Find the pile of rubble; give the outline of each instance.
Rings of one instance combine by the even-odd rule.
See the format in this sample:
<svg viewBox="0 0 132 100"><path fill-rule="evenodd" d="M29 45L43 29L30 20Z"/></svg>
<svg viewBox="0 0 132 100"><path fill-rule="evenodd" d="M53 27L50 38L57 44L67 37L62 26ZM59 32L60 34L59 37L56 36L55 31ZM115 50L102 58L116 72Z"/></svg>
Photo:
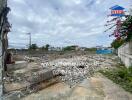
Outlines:
<svg viewBox="0 0 132 100"><path fill-rule="evenodd" d="M41 64L44 70L45 69L51 69L53 70L53 74L56 75L60 75L60 80L70 85L70 86L74 86L78 83L82 81L84 79L88 77L91 77L95 71L100 70L102 68L110 68L115 65L114 61L116 58L117 57L112 58L108 56L98 55L93 55L89 56L74 56L76 57L65 59L67 58L53 60L53 61L42 63Z"/></svg>
<svg viewBox="0 0 132 100"><path fill-rule="evenodd" d="M59 57L56 59L48 59L52 57L45 56L41 57L29 57L25 56L25 58L24 58L28 65L26 67L24 64L20 64L24 66L20 67L18 66L20 65L16 65L16 70L10 70L12 73L10 77L4 79L7 86L8 87L15 86L16 91L20 91L19 95L21 95L20 97L26 96L27 95L39 89L39 88L43 88L49 85L60 81L65 83L72 87L76 86L77 84L81 82L86 78L91 77L94 73L95 72L103 68L113 68L111 67L115 66L117 57L115 56L110 56L91 54L87 55L80 55L78 56L74 55L67 57L59 58ZM17 87L16 85L18 85L18 89ZM14 87L12 90L14 91ZM11 66L10 68L12 68ZM42 83L42 87L41 85ZM18 92L17 93L18 95ZM14 98L14 95L13 96Z"/></svg>

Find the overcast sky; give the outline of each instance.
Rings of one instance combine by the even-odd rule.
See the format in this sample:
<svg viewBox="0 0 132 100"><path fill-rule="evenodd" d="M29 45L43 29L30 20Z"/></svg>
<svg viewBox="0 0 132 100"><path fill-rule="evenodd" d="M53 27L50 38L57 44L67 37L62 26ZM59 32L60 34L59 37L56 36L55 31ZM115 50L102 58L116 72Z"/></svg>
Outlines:
<svg viewBox="0 0 132 100"><path fill-rule="evenodd" d="M29 36L25 33L31 33L32 35L32 43L35 43L40 46L47 44L49 44L55 46L80 45L79 46L93 47L99 45L109 46L113 38L109 38L110 31L104 34L104 30L107 28L104 25L108 19L107 17L110 13L109 7L119 4L118 5L122 6L128 10L128 9L132 3L132 0L8 0L8 4L11 9L11 11L9 14L9 20L12 25L12 27L11 31L8 35L9 39L9 43L10 47L23 48L24 48L28 45L29 41Z"/></svg>

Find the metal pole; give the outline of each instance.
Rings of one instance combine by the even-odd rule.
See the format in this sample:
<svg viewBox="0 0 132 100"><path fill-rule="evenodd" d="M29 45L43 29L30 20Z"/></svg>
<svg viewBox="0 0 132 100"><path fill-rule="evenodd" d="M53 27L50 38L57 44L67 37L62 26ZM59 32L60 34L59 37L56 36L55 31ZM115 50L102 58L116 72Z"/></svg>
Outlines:
<svg viewBox="0 0 132 100"><path fill-rule="evenodd" d="M31 32L29 35L29 40L30 38L29 42L30 48L31 46Z"/></svg>
<svg viewBox="0 0 132 100"><path fill-rule="evenodd" d="M29 49L31 46L31 33L27 33L29 36Z"/></svg>

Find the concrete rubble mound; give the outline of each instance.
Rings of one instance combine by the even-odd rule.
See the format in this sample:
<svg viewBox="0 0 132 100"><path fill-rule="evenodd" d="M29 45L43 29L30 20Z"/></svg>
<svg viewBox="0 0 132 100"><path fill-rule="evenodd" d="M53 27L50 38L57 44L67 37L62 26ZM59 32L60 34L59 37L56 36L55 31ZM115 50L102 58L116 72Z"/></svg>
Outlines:
<svg viewBox="0 0 132 100"><path fill-rule="evenodd" d="M5 84L5 88L6 92L12 93L9 95L4 97L12 98L11 97L21 98L29 94L39 90L40 89L46 88L48 86L57 82L64 82L72 88L85 79L92 76L94 73L95 72L103 68L111 68L116 64L114 60L118 58L115 56L112 57L108 56L92 54L90 55L83 55L68 57L59 58L52 60L45 60L44 57L31 57L25 56L24 60L27 65L27 67L26 68L25 64L21 64L21 68L16 68L20 66L16 65L15 66L15 71L13 67L10 67L10 71L9 77L4 78Z"/></svg>
<svg viewBox="0 0 132 100"><path fill-rule="evenodd" d="M71 86L75 86L76 84L80 82L84 79L88 77L91 77L95 71L100 70L102 68L111 68L114 64L111 58L112 57L109 57L101 55L94 55L90 56L76 56L72 58L67 59L65 58L57 59L49 62L41 63L41 64L43 68L43 69L47 69L48 68L53 69L53 74L56 75L60 75L60 81L62 81L66 83Z"/></svg>

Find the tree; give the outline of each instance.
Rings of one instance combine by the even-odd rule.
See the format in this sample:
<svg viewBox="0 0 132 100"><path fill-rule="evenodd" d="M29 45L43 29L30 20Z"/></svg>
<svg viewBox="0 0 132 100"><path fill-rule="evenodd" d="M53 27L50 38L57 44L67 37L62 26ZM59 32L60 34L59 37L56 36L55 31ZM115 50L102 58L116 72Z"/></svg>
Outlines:
<svg viewBox="0 0 132 100"><path fill-rule="evenodd" d="M45 46L42 46L41 49L44 50L45 50Z"/></svg>
<svg viewBox="0 0 132 100"><path fill-rule="evenodd" d="M46 44L45 49L47 52L49 49L50 45L48 44Z"/></svg>
<svg viewBox="0 0 132 100"><path fill-rule="evenodd" d="M64 47L63 50L65 51L69 51L76 50L76 46L66 46L68 47Z"/></svg>
<svg viewBox="0 0 132 100"><path fill-rule="evenodd" d="M31 50L36 50L38 48L37 44L33 44L28 48Z"/></svg>
<svg viewBox="0 0 132 100"><path fill-rule="evenodd" d="M96 51L96 48L86 48L85 51Z"/></svg>
<svg viewBox="0 0 132 100"><path fill-rule="evenodd" d="M115 48L113 49L118 49L124 42L124 40L122 39L118 40L120 39L116 39L111 43L111 47Z"/></svg>
<svg viewBox="0 0 132 100"><path fill-rule="evenodd" d="M111 46L115 48L119 48L117 47L121 46L121 44L125 43L123 42L128 42L132 40L132 10L131 8L129 14L124 16L126 18L122 19L118 18L120 17L114 18L110 21L106 21L109 23L114 22L112 21L116 21L116 24L109 28L108 30L113 28L115 25L116 27L114 31L113 34L112 34L109 36L113 35L117 38L112 42ZM109 24L105 26L111 25L112 24Z"/></svg>
<svg viewBox="0 0 132 100"><path fill-rule="evenodd" d="M2 69L6 67L6 60L5 62L7 52L8 42L7 33L9 32L9 28L10 28L8 20L7 15L10 10L9 6L8 8L7 5L7 0L0 0L0 88L1 86L0 91L0 100L2 99L3 93L3 82L4 84L3 79L3 75L4 69Z"/></svg>
<svg viewBox="0 0 132 100"><path fill-rule="evenodd" d="M124 40L128 42L129 41L132 39L132 16L130 15L129 14L126 18L126 20L122 23L120 31L121 32L121 36Z"/></svg>

